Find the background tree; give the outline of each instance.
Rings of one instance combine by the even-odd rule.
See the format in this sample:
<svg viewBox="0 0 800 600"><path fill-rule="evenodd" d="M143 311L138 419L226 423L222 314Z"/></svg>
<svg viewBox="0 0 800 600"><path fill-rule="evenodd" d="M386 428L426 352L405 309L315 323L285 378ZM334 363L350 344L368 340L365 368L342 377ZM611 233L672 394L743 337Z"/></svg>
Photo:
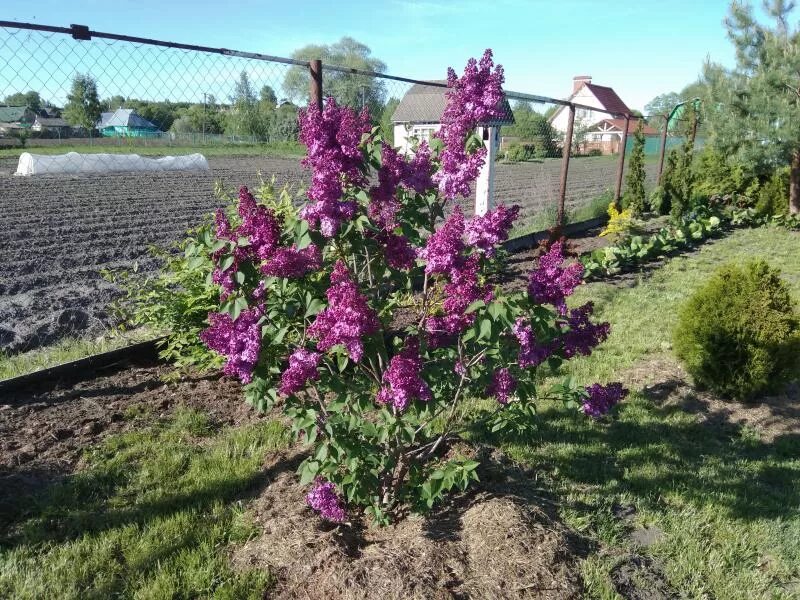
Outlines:
<svg viewBox="0 0 800 600"><path fill-rule="evenodd" d="M235 84L234 92L230 99L234 108L229 115L226 131L232 135L252 136L264 139L268 125L259 109L258 98L247 73L244 69Z"/></svg>
<svg viewBox="0 0 800 600"><path fill-rule="evenodd" d="M637 216L641 215L644 210L645 204L645 181L646 175L644 162L645 156L645 138L643 132L643 120L640 119L634 134L634 138L632 150L629 159L626 177L626 189L623 198L623 208L630 208L633 215Z"/></svg>
<svg viewBox="0 0 800 600"><path fill-rule="evenodd" d="M545 115L532 109L528 102L517 102L512 109L515 123L511 126L503 126L503 135L519 138L519 142L526 146L532 146L533 156L537 158L553 157L558 155L561 135L550 123Z"/></svg>
<svg viewBox="0 0 800 600"><path fill-rule="evenodd" d="M379 120L384 108L386 96L386 86L383 80L368 76L326 71L324 75L324 95L334 97L339 104L346 105L359 109L366 106L375 121ZM336 43L329 45L308 45L295 51L291 57L298 60L322 59L323 64L335 65L373 72L385 72L387 68L385 63L372 55L369 47L350 37L343 37ZM288 97L304 106L309 100L309 73L306 67L295 66L288 70L283 83L283 87Z"/></svg>
<svg viewBox="0 0 800 600"><path fill-rule="evenodd" d="M668 115L677 104L682 101L681 95L675 92L668 92L660 94L649 101L645 106L644 114L648 116L663 115Z"/></svg>
<svg viewBox="0 0 800 600"><path fill-rule="evenodd" d="M398 98L393 97L388 100L382 112L380 122L381 128L384 136L389 144L394 144L394 126L392 121L392 117L400 102Z"/></svg>
<svg viewBox="0 0 800 600"><path fill-rule="evenodd" d="M88 74L76 74L73 79L71 90L67 97L67 101L63 113L63 118L71 125L84 128L91 133L100 118L101 108L95 80Z"/></svg>
<svg viewBox="0 0 800 600"><path fill-rule="evenodd" d="M277 96L273 88L268 85L264 85L260 92L260 102L265 103L271 104L274 108L277 103Z"/></svg>
<svg viewBox="0 0 800 600"><path fill-rule="evenodd" d="M800 29L789 26L789 18L795 4L784 0L771 0L765 7L766 14L773 20L771 25L762 24L755 19L751 6L737 2L731 5L729 17L725 21L729 36L736 50L736 66L730 70L709 63L704 72L711 99L706 111L715 144L726 154L738 153L740 158L753 165L765 178L779 166L790 165L789 209L792 214L800 212L800 91Z"/></svg>
<svg viewBox="0 0 800 600"><path fill-rule="evenodd" d="M26 106L35 112L39 112L45 104L42 100L40 94L35 91L30 91L23 93L16 93L5 97L4 104L10 106Z"/></svg>

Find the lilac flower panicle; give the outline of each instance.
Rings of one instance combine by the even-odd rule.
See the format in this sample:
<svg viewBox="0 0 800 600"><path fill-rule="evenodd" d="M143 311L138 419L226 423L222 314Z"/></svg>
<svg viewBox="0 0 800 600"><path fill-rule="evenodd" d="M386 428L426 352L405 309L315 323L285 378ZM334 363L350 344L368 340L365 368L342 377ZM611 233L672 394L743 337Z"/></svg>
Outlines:
<svg viewBox="0 0 800 600"><path fill-rule="evenodd" d="M508 208L503 205L498 205L495 209L482 216L475 216L467 222L465 229L466 243L482 250L490 257L494 254L496 246L506 240L513 224L518 216L520 208L517 204Z"/></svg>
<svg viewBox="0 0 800 600"><path fill-rule="evenodd" d="M392 147L383 142L381 150L381 165L378 171L378 184L370 189L370 196L369 215L377 225L388 232L397 227L396 214L400 207L400 204L396 197L397 189L403 179L407 166L403 157Z"/></svg>
<svg viewBox="0 0 800 600"><path fill-rule="evenodd" d="M289 367L282 373L281 382L279 389L280 393L287 396L298 392L303 389L309 380L315 380L319 378L318 369L321 357L319 353L300 348L293 352L289 359Z"/></svg>
<svg viewBox="0 0 800 600"><path fill-rule="evenodd" d="M576 287L582 283L583 267L580 263L574 263L566 267L561 266L564 259L561 242L555 242L547 253L540 258L537 268L532 271L529 276L528 293L533 301L543 304L550 304L556 307L562 315L566 313L566 304L565 299L573 293Z"/></svg>
<svg viewBox="0 0 800 600"><path fill-rule="evenodd" d="M439 230L435 231L428 239L425 246L418 252L418 256L426 262L425 272L430 274L434 273L447 274L458 262L465 247L463 242L464 226L464 217L460 207L456 206L451 214Z"/></svg>
<svg viewBox="0 0 800 600"><path fill-rule="evenodd" d="M336 492L334 484L318 477L314 482L311 489L306 496L306 500L309 506L314 510L319 513L321 517L331 522L340 523L346 521L347 516L342 499Z"/></svg>
<svg viewBox="0 0 800 600"><path fill-rule="evenodd" d="M622 383L616 382L604 386L599 384L594 384L585 388L588 396L583 403L581 409L585 414L594 418L598 418L608 413L614 405L618 403L628 395L629 390L623 387Z"/></svg>
<svg viewBox="0 0 800 600"><path fill-rule="evenodd" d="M305 248L298 250L296 246L278 248L267 262L262 266L261 270L265 275L288 278L300 278L310 272L321 269L322 259L321 251L318 246L311 244Z"/></svg>
<svg viewBox="0 0 800 600"><path fill-rule="evenodd" d="M419 346L417 340L413 339L407 342L405 348L401 352L390 359L389 365L382 377L383 386L378 392L377 401L382 404L390 404L398 411L404 411L413 399L428 401L432 398L431 390L421 377L422 361L419 352Z"/></svg>
<svg viewBox="0 0 800 600"><path fill-rule="evenodd" d="M521 368L535 367L544 362L553 353L553 344L539 344L531 326L524 318L519 317L512 327L512 332L517 339L520 345L520 349L518 357L518 363Z"/></svg>
<svg viewBox="0 0 800 600"><path fill-rule="evenodd" d="M383 245L384 249L384 255L388 265L393 268L400 270L407 270L414 266L415 261L417 254L414 248L405 236L392 233L385 233L378 238Z"/></svg>
<svg viewBox="0 0 800 600"><path fill-rule="evenodd" d="M405 187L421 194L426 192L434 187L432 176L431 148L426 141L421 141L413 155L409 161L403 175L402 184Z"/></svg>
<svg viewBox="0 0 800 600"><path fill-rule="evenodd" d="M226 313L209 313L210 326L199 334L201 339L210 349L228 358L223 371L226 375L238 377L244 384L252 381L253 372L257 364L261 347L261 328L259 322L261 315L261 309L257 307L252 307L240 313L235 321Z"/></svg>
<svg viewBox="0 0 800 600"><path fill-rule="evenodd" d="M366 298L359 292L357 284L352 280L346 266L340 259L335 265L331 277L331 285L327 291L328 306L316 316L315 320L307 330L308 336L317 341L317 349L323 352L339 344L345 347L351 359L357 362L362 358L364 350L362 337L377 333L380 325L377 314L368 304Z"/></svg>
<svg viewBox="0 0 800 600"><path fill-rule="evenodd" d="M566 319L559 322L559 326L563 329L567 328L560 337L564 358L571 358L577 354L588 356L596 346L606 339L610 332L610 324L606 322L600 323L592 323L590 319L593 312L593 302L589 302L570 311Z"/></svg>
<svg viewBox="0 0 800 600"><path fill-rule="evenodd" d="M487 49L480 61L470 59L461 78L457 77L453 69L448 69L448 83L447 104L442 117L442 125L436 134L445 144L439 158L442 166L433 178L443 196L451 200L459 195L467 197L471 192L471 184L478 176L485 159L486 148L482 147L468 155L465 148L467 136L480 124L499 119L504 115L503 106L504 98L502 88L504 80L503 70L501 66L494 67L491 50Z"/></svg>
<svg viewBox="0 0 800 600"><path fill-rule="evenodd" d="M492 381L485 391L487 395L495 397L499 404L506 405L517 388L517 380L511 374L509 368L501 368L494 372Z"/></svg>
<svg viewBox="0 0 800 600"><path fill-rule="evenodd" d="M249 192L248 188L243 186L240 190L238 207L242 222L235 232L238 237L248 237L250 244L249 249L254 256L263 260L270 258L280 244L281 225L274 213L266 207L257 204L253 195Z"/></svg>
<svg viewBox="0 0 800 600"><path fill-rule="evenodd" d="M455 335L459 334L472 325L476 317L475 313L466 313L468 307L475 301L480 299L487 303L491 301L493 293L484 286L480 285L478 278L479 257L473 253L469 258L458 261L449 271L450 282L446 283L443 290L445 298L442 305L443 315L428 317L425 322L426 330L429 334L429 341L433 347L440 347L449 343Z"/></svg>
<svg viewBox="0 0 800 600"><path fill-rule="evenodd" d="M320 230L325 237L333 237L338 232L341 222L353 218L358 206L353 200L341 200L346 185L366 186L367 182L361 170L362 156L360 146L362 135L370 131L371 126L368 113L365 109L357 116L349 107L339 107L333 98L328 98L322 112L314 105L300 112L300 141L308 147L307 157L302 160L303 165L312 169L311 183L307 192L309 203L301 210L301 215L311 226Z"/></svg>

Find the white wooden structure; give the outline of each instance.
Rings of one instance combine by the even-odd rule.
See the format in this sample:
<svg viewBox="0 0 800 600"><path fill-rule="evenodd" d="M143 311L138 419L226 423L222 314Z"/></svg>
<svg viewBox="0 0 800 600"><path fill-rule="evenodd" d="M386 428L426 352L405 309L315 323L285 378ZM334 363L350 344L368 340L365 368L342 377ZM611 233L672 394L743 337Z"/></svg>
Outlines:
<svg viewBox="0 0 800 600"><path fill-rule="evenodd" d="M575 115L575 127L589 128L617 115L630 114L630 110L613 89L610 87L593 84L591 76L580 75L573 78L573 89L568 101L590 107L595 107L601 110L595 111L590 108L577 108ZM567 130L569 114L566 106L560 106L551 116L549 120L551 125L557 130L563 133ZM612 141L612 137L608 136L599 138L589 138L593 141ZM621 139L621 135L616 135L616 139Z"/></svg>
<svg viewBox="0 0 800 600"><path fill-rule="evenodd" d="M441 118L445 108L447 88L434 85L415 84L406 93L393 114L392 118L395 147L407 154L413 151L414 142L427 141L441 128ZM505 124L514 124L513 115L507 100L503 100L505 116L497 121L485 124L478 128L478 134L483 138L487 151L486 159L475 186L476 195L475 202L475 215L483 215L494 207L494 168L500 140L500 127ZM430 83L447 83L442 80Z"/></svg>

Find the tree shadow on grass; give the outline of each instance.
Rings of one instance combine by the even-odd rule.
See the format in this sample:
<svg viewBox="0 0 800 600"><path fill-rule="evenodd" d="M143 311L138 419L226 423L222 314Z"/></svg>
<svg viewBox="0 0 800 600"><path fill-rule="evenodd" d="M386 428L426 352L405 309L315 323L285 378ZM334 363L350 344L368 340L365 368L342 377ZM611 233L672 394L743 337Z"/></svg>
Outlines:
<svg viewBox="0 0 800 600"><path fill-rule="evenodd" d="M90 469L40 487L36 492L20 495L4 504L0 513L0 547L13 547L23 544L61 543L88 535L94 535L131 525L142 526L184 511L195 513L210 513L214 507L249 500L265 485L284 470L297 468L297 458L281 455L270 467L242 475L221 472L219 477L174 493L167 492L152 500L139 500L130 496L147 490L125 490L130 481L139 474L124 468ZM26 473L19 473L20 477L26 478Z"/></svg>
<svg viewBox="0 0 800 600"><path fill-rule="evenodd" d="M800 473L796 461L800 456L800 433L784 433L767 442L743 435L742 426L727 420L724 414L711 414L704 420L686 418L691 406L656 404L646 398L632 398L610 422L593 423L580 416L567 414L560 407L541 410L536 430L524 436L496 434L485 440L503 447L510 445L520 449L529 467L549 473L552 478L573 487L598 486L605 495L628 493L647 501L657 498L666 490L697 506L707 505L709 500L733 517L749 521L764 518L789 518L800 513L800 486L796 485ZM670 384L666 381L662 393L669 393Z"/></svg>

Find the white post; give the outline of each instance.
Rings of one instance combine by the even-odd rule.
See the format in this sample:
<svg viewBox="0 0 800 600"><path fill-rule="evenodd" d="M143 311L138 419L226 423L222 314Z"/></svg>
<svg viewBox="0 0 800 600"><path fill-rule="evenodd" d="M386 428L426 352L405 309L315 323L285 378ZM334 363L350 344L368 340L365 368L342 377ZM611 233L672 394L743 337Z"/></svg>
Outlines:
<svg viewBox="0 0 800 600"><path fill-rule="evenodd" d="M479 133L484 139L484 143L487 150L484 164L479 174L476 184L475 215L482 216L494 208L494 167L498 145L499 127L479 127Z"/></svg>

